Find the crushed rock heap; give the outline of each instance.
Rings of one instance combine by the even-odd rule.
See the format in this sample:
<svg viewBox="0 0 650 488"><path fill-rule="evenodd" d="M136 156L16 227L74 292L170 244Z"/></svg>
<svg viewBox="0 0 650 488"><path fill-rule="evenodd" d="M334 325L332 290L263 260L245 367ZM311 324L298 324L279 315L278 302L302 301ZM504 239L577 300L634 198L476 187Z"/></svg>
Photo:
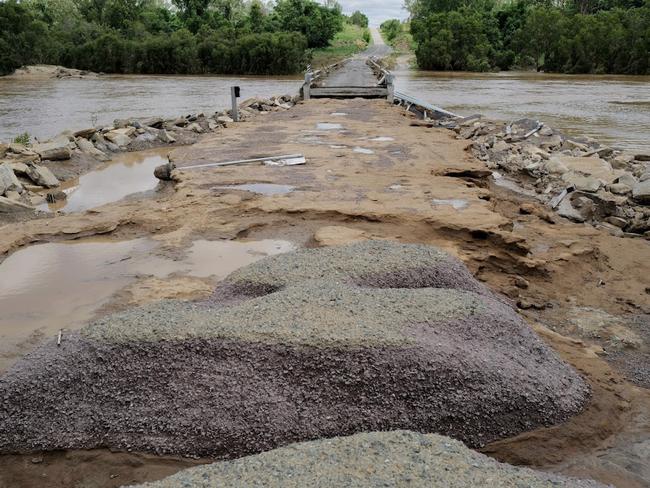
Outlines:
<svg viewBox="0 0 650 488"><path fill-rule="evenodd" d="M232 458L265 451L293 442L378 430L408 429L446 434L473 446L563 421L582 410L591 392L580 376L537 337L509 305L490 293L459 261L434 247L371 241L338 247L311 249L270 257L230 274L210 299L202 302L162 301L109 316L64 337L60 346L53 340L22 359L0 381L0 452L103 447L170 454Z"/></svg>
<svg viewBox="0 0 650 488"><path fill-rule="evenodd" d="M594 481L573 479L503 464L467 448L458 441L434 434L427 435L405 431L367 433L295 444L268 452L231 461L226 461L184 470L160 481L137 485L143 488L172 488L248 487L252 488L331 487L364 488L408 486L414 488L476 488L480 487L501 488L521 487L532 488L597 488L605 486Z"/></svg>

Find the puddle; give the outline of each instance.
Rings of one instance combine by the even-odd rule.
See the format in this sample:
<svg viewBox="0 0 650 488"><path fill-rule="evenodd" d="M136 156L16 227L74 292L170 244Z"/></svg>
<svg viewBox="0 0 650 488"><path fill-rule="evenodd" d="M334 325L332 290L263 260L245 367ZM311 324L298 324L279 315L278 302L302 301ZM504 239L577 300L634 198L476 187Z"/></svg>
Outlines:
<svg viewBox="0 0 650 488"><path fill-rule="evenodd" d="M253 184L227 185L214 187L211 189L238 190L247 191L249 192L266 195L278 195L290 193L295 190L295 186L277 184L255 183Z"/></svg>
<svg viewBox="0 0 650 488"><path fill-rule="evenodd" d="M329 115L336 116L347 116L348 114L349 113L341 112L334 112Z"/></svg>
<svg viewBox="0 0 650 488"><path fill-rule="evenodd" d="M39 210L50 211L76 212L92 208L122 199L128 195L153 189L158 184L158 180L154 177L153 172L156 166L167 163L168 148L128 153L123 153L115 156L113 160L100 169L88 173L78 178L64 182L60 188L68 194L67 200L39 206Z"/></svg>
<svg viewBox="0 0 650 488"><path fill-rule="evenodd" d="M154 254L159 244L151 239L144 238L119 242L102 239L87 239L80 241L34 245L14 253L0 264L0 347L0 371L8 357L16 357L15 346L37 331L52 337L61 328L71 329L79 327L94 316L95 312L110 299L113 294L136 280L138 276L148 275L163 278L175 273L197 277L215 276L219 280L238 268L249 264L266 256L291 251L296 247L289 241L265 240L245 242L196 240L185 253L185 257L175 260Z"/></svg>
<svg viewBox="0 0 650 488"><path fill-rule="evenodd" d="M466 200L456 199L433 199L432 201L433 205L439 205L452 206L455 210L460 210L464 209L468 207L468 203Z"/></svg>
<svg viewBox="0 0 650 488"><path fill-rule="evenodd" d="M379 142L383 142L394 141L394 138L386 136L381 136L379 137L371 138L370 141Z"/></svg>
<svg viewBox="0 0 650 488"><path fill-rule="evenodd" d="M336 130L343 129L343 125L336 123L316 123L316 128L320 130Z"/></svg>
<svg viewBox="0 0 650 488"><path fill-rule="evenodd" d="M344 149L348 146L342 145L330 145L329 147L333 149Z"/></svg>
<svg viewBox="0 0 650 488"><path fill-rule="evenodd" d="M365 148L361 147L356 147L352 150L356 153L367 154L375 154L373 153L375 152L370 149Z"/></svg>
<svg viewBox="0 0 650 488"><path fill-rule="evenodd" d="M402 190L403 186L399 184L394 184L390 186L389 185L388 189L394 191Z"/></svg>

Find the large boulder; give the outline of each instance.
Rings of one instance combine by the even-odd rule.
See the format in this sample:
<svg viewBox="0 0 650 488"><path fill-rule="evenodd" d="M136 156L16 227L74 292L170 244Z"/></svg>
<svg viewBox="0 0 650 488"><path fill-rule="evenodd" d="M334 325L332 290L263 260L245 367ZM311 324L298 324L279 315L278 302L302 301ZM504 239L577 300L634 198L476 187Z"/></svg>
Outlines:
<svg viewBox="0 0 650 488"><path fill-rule="evenodd" d="M35 152L44 160L66 160L71 158L70 141L63 137L60 137L51 141L34 145L31 149Z"/></svg>
<svg viewBox="0 0 650 488"><path fill-rule="evenodd" d="M14 191L23 192L23 187L18 179L15 174L12 167L7 163L3 163L5 164L0 164L0 195L4 195L7 191Z"/></svg>
<svg viewBox="0 0 650 488"><path fill-rule="evenodd" d="M133 127L128 127L130 128L125 128L112 130L104 134L105 138L119 147L123 147L128 145L131 140L130 136L136 131Z"/></svg>
<svg viewBox="0 0 650 488"><path fill-rule="evenodd" d="M267 450L292 442L374 430L408 429L446 434L474 446L539 427L562 422L580 411L590 397L587 384L536 335L506 301L492 294L457 260L433 247L369 241L346 246L304 250L266 259L232 273L206 302L161 301L115 314L89 324L78 333L64 334L60 347L53 340L18 362L0 381L0 452L102 447L201 456L235 457Z"/></svg>
<svg viewBox="0 0 650 488"><path fill-rule="evenodd" d="M13 200L3 196L0 196L0 213L6 213L29 212L34 211L34 207L24 204L18 201ZM0 385L0 390L2 388Z"/></svg>
<svg viewBox="0 0 650 488"><path fill-rule="evenodd" d="M162 480L137 485L142 488L208 488L212 487L229 488L250 487L281 488L366 488L389 487L430 488L551 488L596 488L605 486L590 480L580 480L508 465L471 450L456 440L433 434L423 434L403 431L363 433L347 437L339 437L295 444L253 456L190 468Z"/></svg>
<svg viewBox="0 0 650 488"><path fill-rule="evenodd" d="M96 148L94 144L90 141L84 138L77 139L77 144L80 150L84 153L92 156L100 161L104 161L111 160L109 156L100 150Z"/></svg>
<svg viewBox="0 0 650 488"><path fill-rule="evenodd" d="M53 188L59 186L60 182L48 167L42 166L34 164L29 164L25 166L27 167L26 174L36 185L48 188Z"/></svg>

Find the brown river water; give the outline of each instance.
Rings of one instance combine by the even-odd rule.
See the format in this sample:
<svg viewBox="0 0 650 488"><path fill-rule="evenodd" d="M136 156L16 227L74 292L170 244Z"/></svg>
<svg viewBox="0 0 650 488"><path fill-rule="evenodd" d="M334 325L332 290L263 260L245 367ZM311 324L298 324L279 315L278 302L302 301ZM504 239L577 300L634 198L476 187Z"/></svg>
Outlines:
<svg viewBox="0 0 650 488"><path fill-rule="evenodd" d="M420 99L463 115L480 113L488 117L509 120L525 117L535 117L550 125L574 134L590 135L603 142L634 151L650 151L650 76L578 75L555 75L526 72L476 73L427 72L412 70L402 66L395 70L397 89ZM42 79L0 78L0 141L6 141L25 131L40 138L53 136L66 129L78 129L97 124L110 124L116 118L155 116L173 117L193 112L211 113L230 106L230 86L237 85L242 88L242 98L297 92L301 83L298 77L157 76L107 75L94 79Z"/></svg>
<svg viewBox="0 0 650 488"><path fill-rule="evenodd" d="M417 71L402 66L394 72L396 76L396 89L424 101L461 115L482 114L488 117L503 120L514 120L526 117L536 118L552 127L561 129L570 134L591 136L604 143L632 151L650 152L650 76L582 75L560 75L529 72L472 73Z"/></svg>

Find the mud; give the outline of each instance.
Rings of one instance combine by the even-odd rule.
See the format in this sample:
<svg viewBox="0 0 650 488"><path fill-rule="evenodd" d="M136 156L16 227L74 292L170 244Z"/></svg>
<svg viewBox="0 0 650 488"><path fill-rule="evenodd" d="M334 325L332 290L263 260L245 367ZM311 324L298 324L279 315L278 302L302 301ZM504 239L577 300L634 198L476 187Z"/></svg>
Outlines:
<svg viewBox="0 0 650 488"><path fill-rule="evenodd" d="M500 460L583 477L591 477L623 488L648 486L648 457L641 455L650 435L648 425L650 398L646 390L631 385L623 375L636 376L619 368L618 360L607 363L609 337L599 338L576 330L569 318L574 307L593 307L621 320L624 327L636 330L630 317L647 315L650 311L647 280L649 252L648 243L640 239L623 239L559 218L547 219L544 208L528 197L491 184L488 179L448 177L444 174L485 170L484 164L472 158L448 131L433 129L424 133L409 126L410 117L380 102L318 100L296 106L288 112L266 115L263 120L234 125L217 136L206 137L196 146L177 149L172 156L179 166L269 154L304 153L308 162L304 167L284 168L249 167L188 172L179 171L179 182L142 202L122 201L106 205L98 212L4 226L0 235L0 252L5 255L32 242L51 242L110 232L117 239L165 235L178 246L188 246L193 239L283 238L308 246L370 238L430 244L440 247L460 258L483 283L527 307L522 314L557 353L585 375L592 389L592 399L585 412L558 427L542 428L486 447L486 452ZM118 486L110 477L119 464L120 479L156 479L159 464L133 455L91 451L88 458L70 452L76 461L73 474L63 456L43 454L44 464L32 464L30 456L0 456L0 469L8 486L58 486L53 478L72 476L80 485ZM360 156L325 144L307 145L299 142L302 129L327 120L322 114L347 113L344 126L349 132L326 131L332 146L355 147L360 136L376 154ZM210 187L251 181L255 181L299 186L301 190L279 197L228 193L215 196ZM128 297L129 304L185 288L187 283L149 280L147 289ZM432 199L463 199L470 205L459 211L448 205L432 205ZM386 136L385 127L391 127L392 144L376 143L369 139ZM640 349L622 348L617 354L629 359ZM37 343L31 342L16 348L15 354L25 354ZM523 202L537 209L532 214L519 212ZM40 472L51 473L45 484ZM642 372L631 359L625 363ZM340 232L322 231L333 228L346 229ZM516 286L524 277L527 287Z"/></svg>

